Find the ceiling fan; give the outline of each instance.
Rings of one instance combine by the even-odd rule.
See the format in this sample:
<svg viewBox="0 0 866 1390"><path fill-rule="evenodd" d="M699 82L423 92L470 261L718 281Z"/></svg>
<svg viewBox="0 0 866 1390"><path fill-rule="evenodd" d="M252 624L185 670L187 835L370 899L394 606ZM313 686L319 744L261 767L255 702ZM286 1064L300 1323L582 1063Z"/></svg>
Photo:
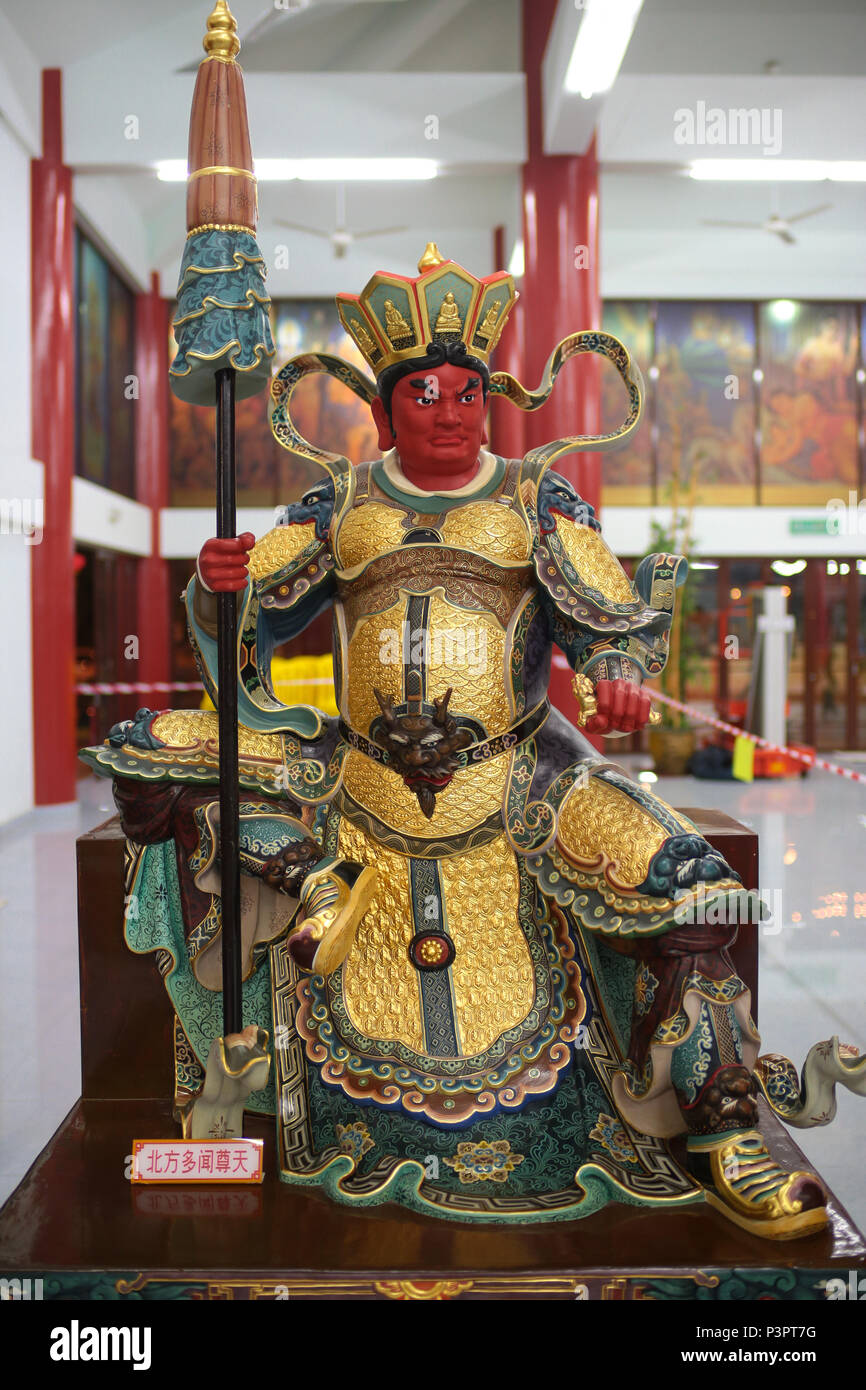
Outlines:
<svg viewBox="0 0 866 1390"><path fill-rule="evenodd" d="M275 219L277 225L327 240L331 243L336 260L345 258L350 248L356 241L405 232L409 230L409 226L393 226L358 232L354 232L347 226L345 188L341 185L336 190L336 213L334 230L330 231L281 219Z"/></svg>
<svg viewBox="0 0 866 1390"><path fill-rule="evenodd" d="M791 225L828 210L834 205L830 203L825 203L786 217L774 212L764 222L744 222L702 219L702 225L738 229L762 230L779 237L782 242L788 245L796 245L797 238L790 232Z"/></svg>

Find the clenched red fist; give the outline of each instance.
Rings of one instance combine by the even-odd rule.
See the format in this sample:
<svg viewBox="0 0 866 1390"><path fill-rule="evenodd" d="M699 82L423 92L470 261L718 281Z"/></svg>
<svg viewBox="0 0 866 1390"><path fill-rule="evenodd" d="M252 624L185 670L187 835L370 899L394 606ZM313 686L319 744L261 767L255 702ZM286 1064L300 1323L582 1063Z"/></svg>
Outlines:
<svg viewBox="0 0 866 1390"><path fill-rule="evenodd" d="M585 732L603 734L611 732L634 732L644 727L649 720L651 709L651 696L640 687L627 679L600 680L595 687L595 696L597 703L597 713L586 721Z"/></svg>
<svg viewBox="0 0 866 1390"><path fill-rule="evenodd" d="M198 558L197 570L204 587L213 592L235 592L245 589L248 576L249 553L256 542L253 533L244 533L238 537L224 539L210 538L202 548Z"/></svg>

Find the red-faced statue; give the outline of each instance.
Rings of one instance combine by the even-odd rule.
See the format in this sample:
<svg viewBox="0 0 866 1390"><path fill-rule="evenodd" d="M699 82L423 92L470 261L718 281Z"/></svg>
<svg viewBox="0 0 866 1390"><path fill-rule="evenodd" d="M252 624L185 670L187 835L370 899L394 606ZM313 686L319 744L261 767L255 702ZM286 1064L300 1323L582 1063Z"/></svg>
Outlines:
<svg viewBox="0 0 866 1390"><path fill-rule="evenodd" d="M372 412L378 431L378 446L384 451L397 447L403 473L412 484L428 492L454 491L470 483L478 470L479 449L488 442L485 425L486 404L481 373L473 368L447 362L435 367L421 366L398 379L390 397L390 414L381 395L372 400Z"/></svg>

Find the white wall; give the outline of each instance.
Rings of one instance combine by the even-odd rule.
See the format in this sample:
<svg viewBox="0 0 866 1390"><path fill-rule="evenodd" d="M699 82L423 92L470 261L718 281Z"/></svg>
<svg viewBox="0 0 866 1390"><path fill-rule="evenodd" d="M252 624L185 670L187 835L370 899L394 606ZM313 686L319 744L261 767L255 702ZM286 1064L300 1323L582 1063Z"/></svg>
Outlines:
<svg viewBox="0 0 866 1390"><path fill-rule="evenodd" d="M122 181L105 175L75 174L73 189L74 202L85 229L93 231L116 258L140 291L149 289L150 273L150 257L146 227L139 210L125 197ZM178 238L182 249L183 233L180 229Z"/></svg>
<svg viewBox="0 0 866 1390"><path fill-rule="evenodd" d="M0 498L8 502L17 500L32 519L42 496L42 467L31 460L30 207L29 153L0 115L0 179L4 191L0 203L0 292L5 330L0 336ZM0 650L5 654L0 666L0 737L2 741L3 775L0 779L0 824L33 808L33 750L31 604L31 549L12 513L3 508L0 516Z"/></svg>
<svg viewBox="0 0 866 1390"><path fill-rule="evenodd" d="M162 509L160 515L160 555L168 559L190 559L197 556L204 542L215 534L216 529L214 508L190 508L174 507ZM259 538L272 529L276 521L276 514L283 508L249 508L239 507L237 513L237 535L248 532ZM293 500L287 497L286 502Z"/></svg>
<svg viewBox="0 0 866 1390"><path fill-rule="evenodd" d="M852 559L866 557L866 509L858 509L856 497L851 502L843 495L839 508L770 506L752 507L695 506L693 522L694 556L723 557L766 557L785 559L820 557ZM616 555L638 556L647 552L651 541L651 521L656 520L665 527L670 523L670 507L606 506L602 495L601 521L605 539ZM814 528L803 534L798 529L804 522Z"/></svg>
<svg viewBox="0 0 866 1390"><path fill-rule="evenodd" d="M75 477L73 481L72 500L73 514L72 521L75 543L103 547L128 554L148 557L151 553L151 509L142 504L80 477Z"/></svg>
<svg viewBox="0 0 866 1390"><path fill-rule="evenodd" d="M0 298L5 332L0 336L0 588L0 648L7 658L0 665L0 735L3 751L3 775L0 779L0 824L33 809L33 750L31 590L32 543L22 532L21 517L41 521L43 465L31 459L31 377L30 158L38 156L41 95L39 64L4 16L0 15L0 255ZM91 228L118 258L138 287L145 287L150 276L145 223L140 211L119 195L115 179L81 176L74 180L74 201ZM135 554L150 554L151 522L149 509L75 478L73 492L73 523L75 540ZM70 101L67 92L64 102L67 124Z"/></svg>
<svg viewBox="0 0 866 1390"><path fill-rule="evenodd" d="M0 13L0 109L3 121L33 156L38 152L41 100L39 63L6 16ZM14 206L14 199L10 190L3 190L6 204Z"/></svg>

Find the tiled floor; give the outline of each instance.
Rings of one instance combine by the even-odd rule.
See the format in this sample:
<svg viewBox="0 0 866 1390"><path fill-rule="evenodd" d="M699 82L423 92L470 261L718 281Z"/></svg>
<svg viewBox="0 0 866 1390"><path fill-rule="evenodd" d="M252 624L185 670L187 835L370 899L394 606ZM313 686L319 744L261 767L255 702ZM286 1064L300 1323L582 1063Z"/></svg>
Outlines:
<svg viewBox="0 0 866 1390"><path fill-rule="evenodd" d="M779 908L777 926L762 935L760 1027L765 1051L786 1053L800 1066L811 1043L836 1034L866 1050L866 786L814 772L805 780L754 783L700 782L690 778L661 780L654 789L675 806L714 806L757 828L761 841L761 889ZM0 1058L0 1201L4 1201L80 1093L79 1013L75 877L75 838L114 812L108 784L94 779L79 783L80 799L76 806L38 811L0 829L0 1007L5 1043ZM866 1128L866 1101L839 1089L837 1118L830 1127L798 1132L797 1140L860 1225L866 1227L866 1182L861 1156ZM842 759L866 774L866 762Z"/></svg>
<svg viewBox="0 0 866 1390"><path fill-rule="evenodd" d="M6 1198L81 1093L79 986L77 930L75 841L78 836L115 812L109 783L92 778L79 782L80 799L77 805L41 809L0 828L0 1013L7 1042L0 1055L0 1201Z"/></svg>

